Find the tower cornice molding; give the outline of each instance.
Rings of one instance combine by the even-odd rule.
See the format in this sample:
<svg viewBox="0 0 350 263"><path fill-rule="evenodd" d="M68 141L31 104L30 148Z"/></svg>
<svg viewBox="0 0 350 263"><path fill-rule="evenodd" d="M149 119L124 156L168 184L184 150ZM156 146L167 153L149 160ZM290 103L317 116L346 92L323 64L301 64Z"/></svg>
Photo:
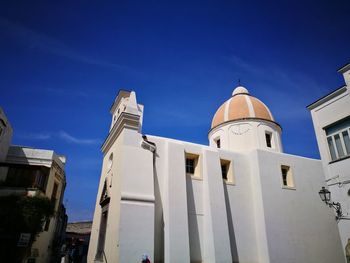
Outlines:
<svg viewBox="0 0 350 263"><path fill-rule="evenodd" d="M133 114L125 112L122 112L113 126L107 137L101 147L101 149L104 154L107 152L123 130L124 129L139 130L140 122L140 116L138 115Z"/></svg>

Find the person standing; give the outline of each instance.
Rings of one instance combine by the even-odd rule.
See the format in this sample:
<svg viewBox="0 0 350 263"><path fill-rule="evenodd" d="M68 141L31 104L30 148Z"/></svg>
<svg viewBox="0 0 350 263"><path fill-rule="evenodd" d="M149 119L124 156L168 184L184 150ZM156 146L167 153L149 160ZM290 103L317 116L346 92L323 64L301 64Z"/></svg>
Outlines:
<svg viewBox="0 0 350 263"><path fill-rule="evenodd" d="M142 257L142 263L151 263L151 261L149 259L147 254L143 254Z"/></svg>

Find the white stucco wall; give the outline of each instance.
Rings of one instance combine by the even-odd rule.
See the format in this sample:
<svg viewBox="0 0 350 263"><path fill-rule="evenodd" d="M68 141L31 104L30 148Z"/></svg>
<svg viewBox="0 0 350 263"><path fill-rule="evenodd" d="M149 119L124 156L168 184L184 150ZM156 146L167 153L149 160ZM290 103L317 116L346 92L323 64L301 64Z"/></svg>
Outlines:
<svg viewBox="0 0 350 263"><path fill-rule="evenodd" d="M106 178L107 180L107 190L110 196L111 200L120 200L120 185L121 177L117 175L121 173L121 142L124 136L120 136L115 142L113 146L104 155L98 191L96 198L96 202L92 227L88 255L88 262L94 262L97 250L97 247L102 209L99 203ZM107 260L117 260L119 256L119 223L120 219L119 215L120 207L120 201L116 202L110 202L109 207L109 215L107 223L105 246L105 251L108 256ZM110 172L108 166L109 157L113 152L113 162Z"/></svg>
<svg viewBox="0 0 350 263"><path fill-rule="evenodd" d="M186 197L178 198L176 203L162 202L163 209L168 211L173 209L179 213L187 208L188 220L188 236L190 243L190 262L210 262L214 260L218 262L234 262L328 262L333 258L335 263L344 261L341 249L340 240L335 219L331 210L320 201L318 193L323 180L323 173L322 166L320 161L268 151L257 151L241 153L228 151L152 136L147 136L149 140L156 143L158 149L156 163L158 181L160 182L161 196L167 197L170 185L166 178L167 164L169 170L176 169L186 180L186 185L181 184L183 189L175 188L176 195L180 192L179 197L184 195L183 191L186 187ZM198 154L202 157L202 178L197 179L186 176L184 170L185 164L184 160L185 152L189 153ZM224 183L221 177L219 158L233 161L234 177L234 184ZM295 179L295 189L282 189L281 165L289 165L292 169ZM178 242L178 247L187 247L187 238L183 229L186 219L179 225L168 222L165 211L164 220L165 229L170 228L176 233L182 233L183 243ZM165 240L165 257L169 256L166 249L176 249L176 243L170 248ZM172 155L172 164L168 164L164 155ZM165 151L173 151L182 153L176 156ZM169 262L179 262L176 257ZM174 179L183 180L172 174ZM169 147L172 143L177 147ZM181 262L189 262L183 258ZM220 251L216 255L216 248ZM332 245L329 244L331 238ZM326 246L330 247L327 251Z"/></svg>
<svg viewBox="0 0 350 263"><path fill-rule="evenodd" d="M100 200L105 180L107 183L107 190L110 201L108 204L108 215L106 229L105 241L103 249L104 253L102 261L115 262L139 262L143 253L148 254L153 262L154 249L154 194L153 171L153 153L147 149L141 148L142 136L139 131L142 119L142 105L137 105L135 94L128 92L121 92L117 98L111 109L112 117L118 109L122 109L117 120L113 117L110 133L105 143L102 148L104 156L98 192L96 202L90 242L88 254L88 262L95 262L98 245L102 208L100 204ZM110 161L110 155L113 155L113 161L111 166ZM139 113L141 117L137 116Z"/></svg>
<svg viewBox="0 0 350 263"><path fill-rule="evenodd" d="M318 192L324 182L324 177L321 162L316 160L290 155L270 152L260 150L251 154L257 158L258 173L254 176L259 176L261 184L264 213L266 228L266 234L270 258L270 262L343 262L344 258L342 254L341 244L336 222L332 210L321 201L319 197ZM294 179L295 187L290 189L283 187L281 171L281 165L288 165L292 172Z"/></svg>
<svg viewBox="0 0 350 263"><path fill-rule="evenodd" d="M343 87L310 106L309 107L312 118L320 154L324 169L326 182L323 183L328 186L329 191L331 191L332 199L335 202L339 202L341 205L345 219L341 219L338 224L343 247L344 249L350 237L350 197L348 193L350 189L350 158L339 160L332 162L327 142L326 132L323 128L327 126L347 117L350 116L350 100L349 87ZM345 79L349 76L349 71L344 75Z"/></svg>
<svg viewBox="0 0 350 263"><path fill-rule="evenodd" d="M224 123L216 127L210 131L208 136L209 140L209 145L216 148L216 140L220 138L221 144L221 148L226 150L243 151L250 150L258 148L262 149L266 149L272 151L283 152L283 149L281 141L281 128L275 123L267 121L257 119L255 120L238 120ZM265 134L266 132L270 133L272 137L271 140L271 147L267 147L266 143Z"/></svg>
<svg viewBox="0 0 350 263"><path fill-rule="evenodd" d="M238 262L242 263L295 262L344 262L338 230L333 212L320 201L318 193L324 178L321 161L283 154L279 126L274 123L256 120L227 123L213 130L209 135L211 147L154 136L143 138L139 132L140 125L134 117L121 114L112 127L109 135L103 147L104 157L91 237L88 262L93 262L96 252L101 212L99 200L105 178L108 174L106 168L111 151L118 162L113 162L113 186L109 188L110 194L109 214L105 250L108 262L139 262L143 253L148 253L152 262ZM294 189L285 189L282 185L281 165L289 165L294 175ZM195 156L197 165L194 175L186 174L186 156ZM230 163L231 179L225 182L222 178L220 159ZM273 148L266 147L265 131L273 133ZM217 149L214 140L218 135L222 136L222 149ZM152 148L156 149L154 156L151 151ZM149 142L154 143L156 147L150 146ZM248 125L249 130L241 130ZM116 127L122 127L119 133ZM118 105L111 107L117 109Z"/></svg>

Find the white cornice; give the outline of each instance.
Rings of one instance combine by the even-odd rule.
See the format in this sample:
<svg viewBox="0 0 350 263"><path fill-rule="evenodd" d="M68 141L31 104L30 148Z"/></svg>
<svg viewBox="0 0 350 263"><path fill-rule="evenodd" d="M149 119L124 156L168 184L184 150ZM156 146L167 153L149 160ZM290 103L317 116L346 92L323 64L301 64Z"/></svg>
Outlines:
<svg viewBox="0 0 350 263"><path fill-rule="evenodd" d="M139 128L140 120L140 116L138 115L122 112L118 118L116 122L101 147L102 152L105 153L109 150L111 146L124 128L127 129L138 130Z"/></svg>
<svg viewBox="0 0 350 263"><path fill-rule="evenodd" d="M343 93L347 91L347 86L343 86L338 89L330 93L319 99L306 107L310 110L311 110L334 98Z"/></svg>
<svg viewBox="0 0 350 263"><path fill-rule="evenodd" d="M336 71L338 72L342 74L343 74L347 71L350 70L350 63L349 63L345 65Z"/></svg>
<svg viewBox="0 0 350 263"><path fill-rule="evenodd" d="M39 158L22 156L8 155L6 161L7 163L18 164L34 165L45 166L50 168L52 165L52 161L53 161L50 157L50 159Z"/></svg>

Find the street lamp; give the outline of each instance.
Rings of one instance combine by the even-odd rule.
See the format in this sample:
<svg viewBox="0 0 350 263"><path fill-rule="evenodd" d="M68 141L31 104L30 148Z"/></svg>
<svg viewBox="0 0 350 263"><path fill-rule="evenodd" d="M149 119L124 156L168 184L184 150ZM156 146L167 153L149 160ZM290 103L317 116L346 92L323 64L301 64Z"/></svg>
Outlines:
<svg viewBox="0 0 350 263"><path fill-rule="evenodd" d="M327 189L325 187L321 187L323 188L319 191L319 193L321 200L327 204L328 204L328 203L330 200L331 196L331 192Z"/></svg>
<svg viewBox="0 0 350 263"><path fill-rule="evenodd" d="M335 203L336 202L331 202L331 192L327 189L324 187L322 187L322 188L319 192L320 197L322 201L326 203L329 207L333 207L335 209L336 215L336 220L338 221L343 216L342 212L341 205L339 202Z"/></svg>

